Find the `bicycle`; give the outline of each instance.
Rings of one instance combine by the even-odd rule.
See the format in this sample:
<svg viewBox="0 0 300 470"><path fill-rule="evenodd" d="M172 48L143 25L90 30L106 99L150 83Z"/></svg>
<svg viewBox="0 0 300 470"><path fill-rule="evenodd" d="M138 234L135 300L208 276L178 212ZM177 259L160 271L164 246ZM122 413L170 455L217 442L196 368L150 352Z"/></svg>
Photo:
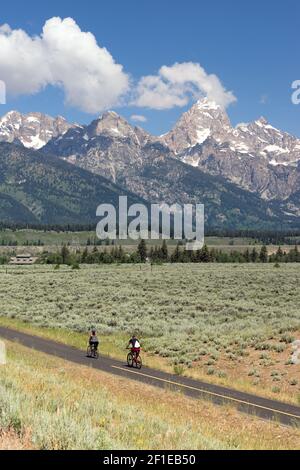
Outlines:
<svg viewBox="0 0 300 470"><path fill-rule="evenodd" d="M88 345L87 352L87 357L95 359L98 359L99 358L99 354L97 348L96 350L94 345Z"/></svg>
<svg viewBox="0 0 300 470"><path fill-rule="evenodd" d="M139 353L138 357L136 352L134 352L130 351L127 356L127 363L128 367L135 367L140 370L142 367L142 359ZM131 348L126 348L129 349Z"/></svg>

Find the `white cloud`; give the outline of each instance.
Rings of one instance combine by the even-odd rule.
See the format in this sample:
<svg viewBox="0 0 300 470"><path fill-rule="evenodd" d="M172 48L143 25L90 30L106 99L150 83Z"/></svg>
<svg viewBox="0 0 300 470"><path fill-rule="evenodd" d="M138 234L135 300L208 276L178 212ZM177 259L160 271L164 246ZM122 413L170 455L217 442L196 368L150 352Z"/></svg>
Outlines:
<svg viewBox="0 0 300 470"><path fill-rule="evenodd" d="M112 56L106 49L99 46L93 34L83 32L72 18L63 19L55 17L46 21L41 36L30 37L24 30L13 30L6 24L0 27L0 78L6 83L7 93L13 95L32 94L37 93L48 85L62 87L65 93L66 103L89 113L96 113L102 111L118 104L129 89L129 76L123 71L123 67L115 62Z"/></svg>
<svg viewBox="0 0 300 470"><path fill-rule="evenodd" d="M143 76L134 87L128 74L124 72L122 65L117 64L108 50L98 45L95 36L89 32L83 32L72 18L61 19L57 16L46 21L40 36L31 36L21 29L12 30L8 24L0 25L0 78L6 85L7 94L14 96L36 94L49 85L64 89L66 103L89 113L98 113L119 105L127 105L131 94L131 104L160 110L186 106L192 98L194 100L202 96L206 96L224 108L236 100L232 92L226 90L217 76L206 72L200 64L191 62L177 63L171 66L162 66L157 75ZM135 114L131 119L140 122L145 122L145 117Z"/></svg>
<svg viewBox="0 0 300 470"><path fill-rule="evenodd" d="M130 119L135 122L147 122L147 118L145 116L141 115L139 115L135 114L131 116Z"/></svg>
<svg viewBox="0 0 300 470"><path fill-rule="evenodd" d="M189 62L184 63L176 63L171 66L162 66L159 71L158 75L151 75L142 77L138 83L134 100L134 105L142 107L146 107L159 110L185 106L191 100L202 96L206 96L213 101L225 108L237 100L231 91L226 90L217 76L213 74L208 74L200 64Z"/></svg>

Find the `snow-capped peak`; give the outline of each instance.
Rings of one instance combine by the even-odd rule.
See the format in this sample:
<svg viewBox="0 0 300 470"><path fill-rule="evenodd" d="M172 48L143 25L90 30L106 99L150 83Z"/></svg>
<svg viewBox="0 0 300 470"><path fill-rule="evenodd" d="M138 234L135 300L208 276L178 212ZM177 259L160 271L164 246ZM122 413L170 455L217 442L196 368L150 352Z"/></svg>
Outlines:
<svg viewBox="0 0 300 470"><path fill-rule="evenodd" d="M273 165L281 165L291 164L300 159L300 140L295 137L272 126L266 118L262 117L252 123L240 125L236 127L234 135L238 141L242 141L248 146L250 151L258 156L265 158Z"/></svg>
<svg viewBox="0 0 300 470"><path fill-rule="evenodd" d="M202 98L197 101L195 106L200 110L211 110L215 111L221 109L221 107L214 101L206 97Z"/></svg>
<svg viewBox="0 0 300 470"><path fill-rule="evenodd" d="M10 111L0 119L0 141L11 142L21 142L26 148L38 149L42 148L52 138L66 133L73 125L69 124L61 115L55 118L39 113L34 112L23 115L17 111Z"/></svg>
<svg viewBox="0 0 300 470"><path fill-rule="evenodd" d="M161 137L160 140L172 150L176 153L180 153L185 149L202 144L210 137L218 137L219 141L223 139L224 133L227 133L231 127L229 119L225 111L213 101L207 98L202 99L197 101L179 120L173 130Z"/></svg>
<svg viewBox="0 0 300 470"><path fill-rule="evenodd" d="M268 122L266 118L262 116L259 119L254 122L254 124L255 124L260 127L264 127L264 126L268 125Z"/></svg>
<svg viewBox="0 0 300 470"><path fill-rule="evenodd" d="M220 150L225 157L226 148L233 152L237 152L237 158L246 158L255 156L267 161L277 162L279 164L293 164L300 159L300 140L288 134L277 129L271 125L265 117L261 117L253 122L247 123L240 123L234 128L231 124L229 119L224 109L213 101L207 98L203 98L195 103L187 112L183 114L173 129L173 130L159 138L167 146L176 154L184 154L186 152L190 155L190 150L197 146L207 143L208 145L223 146ZM186 161L185 156L183 155L184 161Z"/></svg>

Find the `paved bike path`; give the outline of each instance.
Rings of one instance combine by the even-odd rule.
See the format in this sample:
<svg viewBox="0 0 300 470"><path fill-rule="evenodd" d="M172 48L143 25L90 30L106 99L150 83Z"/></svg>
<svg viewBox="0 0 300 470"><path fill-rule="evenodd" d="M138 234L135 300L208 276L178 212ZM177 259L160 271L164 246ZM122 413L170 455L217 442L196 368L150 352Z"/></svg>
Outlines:
<svg viewBox="0 0 300 470"><path fill-rule="evenodd" d="M115 375L165 389L177 391L195 399L200 398L208 399L214 403L219 405L230 404L234 405L239 411L249 414L255 415L261 418L269 420L275 420L283 424L291 426L295 425L300 426L300 407L270 399L261 397L244 392L231 389L218 385L211 384L189 378L176 375L145 367L140 370L129 368L126 363L104 356L100 355L98 360L87 358L84 351L78 349L70 346L47 339L31 335L4 327L0 327L0 338L11 341L15 341L29 348L70 361L74 363L95 368Z"/></svg>

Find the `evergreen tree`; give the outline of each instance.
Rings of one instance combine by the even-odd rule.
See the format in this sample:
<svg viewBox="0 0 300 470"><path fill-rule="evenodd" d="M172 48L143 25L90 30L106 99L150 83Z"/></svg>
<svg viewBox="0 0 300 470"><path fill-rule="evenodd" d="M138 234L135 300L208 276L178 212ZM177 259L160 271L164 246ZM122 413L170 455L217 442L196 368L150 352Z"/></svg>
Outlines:
<svg viewBox="0 0 300 470"><path fill-rule="evenodd" d="M250 263L251 259L251 257L249 249L247 249L244 253L244 259L246 263Z"/></svg>
<svg viewBox="0 0 300 470"><path fill-rule="evenodd" d="M279 247L276 253L275 258L276 262L282 262L283 260L284 255L282 250L280 246Z"/></svg>
<svg viewBox="0 0 300 470"><path fill-rule="evenodd" d="M142 263L145 263L147 259L147 248L146 243L144 239L141 239L138 246L137 251L138 254Z"/></svg>
<svg viewBox="0 0 300 470"><path fill-rule="evenodd" d="M204 245L202 249L200 251L199 256L200 262L207 263L211 262L210 261L210 255L209 250L207 246L208 245Z"/></svg>
<svg viewBox="0 0 300 470"><path fill-rule="evenodd" d="M81 263L85 264L87 261L88 255L88 251L87 247L86 247L83 252L81 258Z"/></svg>
<svg viewBox="0 0 300 470"><path fill-rule="evenodd" d="M163 243L160 250L160 256L161 260L165 261L166 263L168 260L168 249L167 245L166 240L163 240Z"/></svg>
<svg viewBox="0 0 300 470"><path fill-rule="evenodd" d="M250 256L251 262L256 263L258 260L259 256L257 251L255 247L254 247L252 251Z"/></svg>
<svg viewBox="0 0 300 470"><path fill-rule="evenodd" d="M184 263L189 263L190 261L190 251L187 251L185 248L183 252L181 255L181 262Z"/></svg>
<svg viewBox="0 0 300 470"><path fill-rule="evenodd" d="M152 259L153 261L157 261L159 258L159 251L157 245L156 245L153 251Z"/></svg>
<svg viewBox="0 0 300 470"><path fill-rule="evenodd" d="M260 252L259 257L259 259L261 263L267 263L268 261L268 256L267 247L264 245L263 245Z"/></svg>
<svg viewBox="0 0 300 470"><path fill-rule="evenodd" d="M300 262L300 254L297 246L295 246L295 248L291 250L290 251L285 257L287 262L295 263L296 262Z"/></svg>
<svg viewBox="0 0 300 470"><path fill-rule="evenodd" d="M178 242L175 250L171 256L171 262L176 263L180 262L181 253L180 252L180 246Z"/></svg>

